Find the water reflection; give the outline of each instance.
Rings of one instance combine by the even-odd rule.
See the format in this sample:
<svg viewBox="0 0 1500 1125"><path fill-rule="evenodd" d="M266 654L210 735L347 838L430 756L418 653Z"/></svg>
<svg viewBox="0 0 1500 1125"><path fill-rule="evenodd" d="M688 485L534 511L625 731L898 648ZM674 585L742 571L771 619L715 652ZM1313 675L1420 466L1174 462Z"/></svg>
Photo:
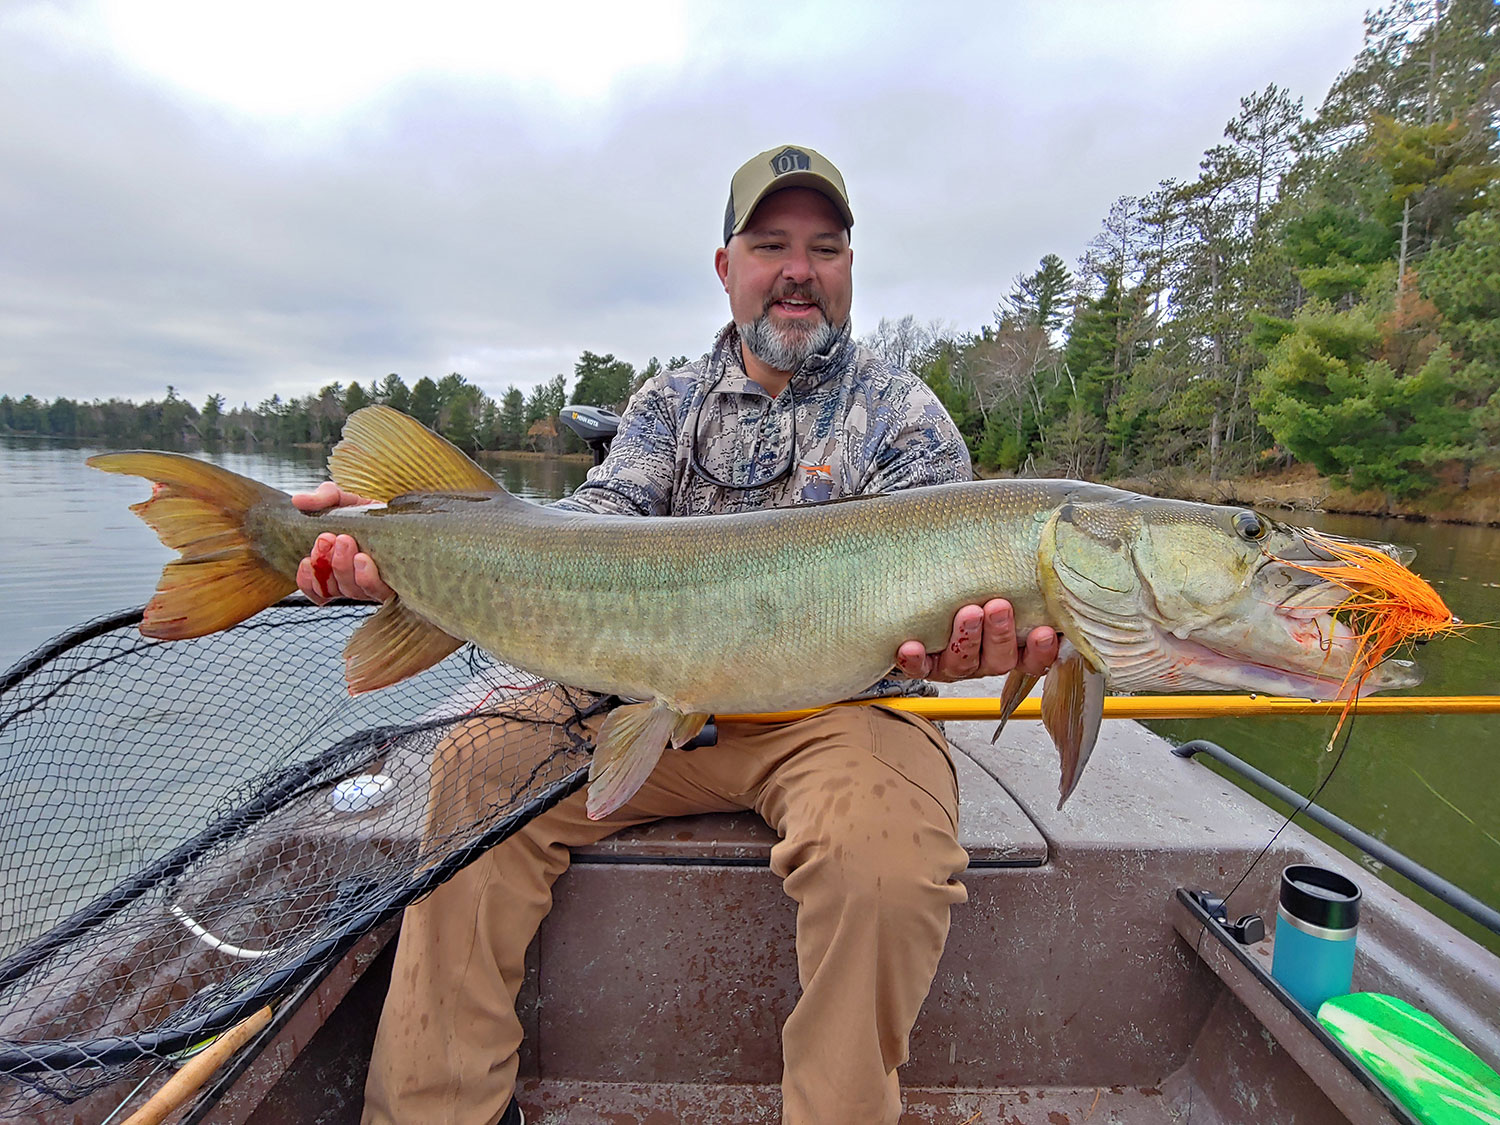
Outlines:
<svg viewBox="0 0 1500 1125"><path fill-rule="evenodd" d="M99 446L0 435L0 602L6 609L5 627L0 630L0 670L53 636L85 620L143 603L154 589L162 568L174 556L128 508L150 495L145 481L90 469L83 463ZM310 489L326 477L323 451L295 449L284 453L246 453L235 451L198 451L193 454L288 492ZM584 478L586 463L536 458L487 459L486 467L510 492L541 502L567 494Z"/></svg>
<svg viewBox="0 0 1500 1125"><path fill-rule="evenodd" d="M570 493L583 481L588 466L585 462L547 457L502 456L484 458L482 463L484 468L509 491L514 494L540 500L555 499Z"/></svg>

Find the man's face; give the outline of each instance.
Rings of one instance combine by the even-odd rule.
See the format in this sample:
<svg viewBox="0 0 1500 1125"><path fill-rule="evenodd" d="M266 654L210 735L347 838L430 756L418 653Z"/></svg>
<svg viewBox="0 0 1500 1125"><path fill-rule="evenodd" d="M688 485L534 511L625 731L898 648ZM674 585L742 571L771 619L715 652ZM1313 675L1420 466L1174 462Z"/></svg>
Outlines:
<svg viewBox="0 0 1500 1125"><path fill-rule="evenodd" d="M848 320L852 301L852 252L842 218L824 195L808 188L788 188L771 194L758 205L745 229L716 253L716 269L730 299L731 312L747 348L775 371L793 371L808 355L827 349Z"/></svg>

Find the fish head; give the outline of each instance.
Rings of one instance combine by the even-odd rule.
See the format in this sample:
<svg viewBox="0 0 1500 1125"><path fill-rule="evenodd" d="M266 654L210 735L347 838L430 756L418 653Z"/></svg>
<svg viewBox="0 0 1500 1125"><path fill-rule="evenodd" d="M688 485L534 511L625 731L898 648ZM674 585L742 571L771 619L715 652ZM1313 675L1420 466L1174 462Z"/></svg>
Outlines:
<svg viewBox="0 0 1500 1125"><path fill-rule="evenodd" d="M1453 630L1457 624L1432 587L1405 567L1414 553L1393 545L1344 539L1279 523L1249 509L1135 497L1121 501L1064 505L1055 516L1043 585L1066 634L1107 673L1113 691L1235 690L1324 699L1417 685L1422 675L1413 663L1388 657L1404 641Z"/></svg>

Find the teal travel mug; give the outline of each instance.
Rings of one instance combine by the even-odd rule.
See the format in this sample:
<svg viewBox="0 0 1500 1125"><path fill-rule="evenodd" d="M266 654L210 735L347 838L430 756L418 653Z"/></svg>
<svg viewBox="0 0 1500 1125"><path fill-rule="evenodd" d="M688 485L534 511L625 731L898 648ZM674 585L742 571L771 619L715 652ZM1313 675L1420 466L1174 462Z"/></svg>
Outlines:
<svg viewBox="0 0 1500 1125"><path fill-rule="evenodd" d="M1299 864L1286 867L1282 873L1273 951L1272 975L1314 1016L1325 1000L1351 992L1357 926L1362 893L1355 883L1341 874L1319 867Z"/></svg>

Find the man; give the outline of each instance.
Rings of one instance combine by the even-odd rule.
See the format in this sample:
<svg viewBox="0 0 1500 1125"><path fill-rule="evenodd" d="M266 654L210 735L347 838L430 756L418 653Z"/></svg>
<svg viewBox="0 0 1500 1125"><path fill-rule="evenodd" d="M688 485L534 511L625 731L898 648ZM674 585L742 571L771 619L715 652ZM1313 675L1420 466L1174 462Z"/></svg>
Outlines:
<svg viewBox="0 0 1500 1125"><path fill-rule="evenodd" d="M797 951L801 995L783 1030L783 1121L797 1125L896 1123L901 1107L896 1068L906 1059L909 1034L934 977L967 858L956 842L957 785L942 734L926 721L876 707L832 710L776 727L723 723L713 749L667 752L639 792L602 821L587 819L582 792L543 814L407 911L366 1092L365 1123L519 1123L513 1095L522 1030L514 1012L527 947L551 904L551 884L568 866L569 849L663 816L754 808L778 832L770 864L798 906ZM850 332L852 215L840 173L817 152L788 146L761 153L734 174L716 268L733 317L703 360L659 375L633 396L607 459L561 507L582 511L662 516L744 511L969 479L969 455L950 418L925 385L854 343ZM957 611L949 645L937 654L910 640L893 653L896 676L870 688L874 696L921 690L921 679L948 680L1005 673L1018 664L1040 675L1056 656L1056 636L1039 627L1018 647L1010 604L998 599ZM339 594L380 599L391 596L372 561L347 537L323 536L298 575L304 593L324 601L313 563L330 563ZM359 501L329 484L297 501L306 510ZM435 754L433 792L454 776L452 743Z"/></svg>

